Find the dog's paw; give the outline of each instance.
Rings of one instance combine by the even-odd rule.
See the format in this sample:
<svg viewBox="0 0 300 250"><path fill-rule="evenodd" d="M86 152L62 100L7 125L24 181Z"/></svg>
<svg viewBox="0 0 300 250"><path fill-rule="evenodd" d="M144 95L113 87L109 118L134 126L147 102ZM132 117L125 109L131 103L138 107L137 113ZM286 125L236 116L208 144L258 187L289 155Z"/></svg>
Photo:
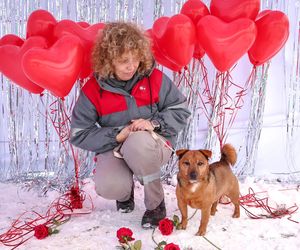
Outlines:
<svg viewBox="0 0 300 250"><path fill-rule="evenodd" d="M240 216L240 214L239 213L235 213L231 216L234 218L239 218Z"/></svg>
<svg viewBox="0 0 300 250"><path fill-rule="evenodd" d="M196 234L196 236L204 236L206 234L206 230L200 229Z"/></svg>

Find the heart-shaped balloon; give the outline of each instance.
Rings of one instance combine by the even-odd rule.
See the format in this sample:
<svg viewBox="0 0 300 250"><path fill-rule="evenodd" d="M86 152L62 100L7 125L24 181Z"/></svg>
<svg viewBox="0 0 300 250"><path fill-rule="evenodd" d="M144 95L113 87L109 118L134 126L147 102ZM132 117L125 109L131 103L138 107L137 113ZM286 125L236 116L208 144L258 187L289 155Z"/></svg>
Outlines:
<svg viewBox="0 0 300 250"><path fill-rule="evenodd" d="M227 23L212 15L207 15L200 20L197 25L197 35L198 41L204 49L207 54L217 69L222 72L229 70L239 58L243 56L249 49L254 43L257 31L256 28L255 23L251 20L247 18L241 18L229 23Z"/></svg>
<svg viewBox="0 0 300 250"><path fill-rule="evenodd" d="M60 39L49 49L43 49L35 48L28 51L23 55L22 66L27 77L40 86L48 90L57 97L65 97L69 93L77 78L81 69L83 60L84 52L79 38L67 34Z"/></svg>
<svg viewBox="0 0 300 250"><path fill-rule="evenodd" d="M210 14L208 9L207 7L202 1L198 0L189 0L185 2L182 7L180 13L186 15L190 18L191 18L195 25L196 25L199 20L203 17Z"/></svg>
<svg viewBox="0 0 300 250"><path fill-rule="evenodd" d="M27 23L26 39L32 36L40 36L44 37L48 41L48 45L51 46L56 40L53 35L53 32L54 28L57 23L56 19L55 19L51 13L45 10L41 9L32 12L29 17Z"/></svg>
<svg viewBox="0 0 300 250"><path fill-rule="evenodd" d="M260 9L260 0L211 0L210 7L211 14L223 20L223 21L230 22L240 18L249 18L253 20L254 21Z"/></svg>
<svg viewBox="0 0 300 250"><path fill-rule="evenodd" d="M159 48L162 53L169 61L178 66L183 67L188 64L193 56L196 39L195 34L195 26L190 18L185 15L181 14L177 14L170 18L166 17L162 17L158 19L154 22L152 30L153 34Z"/></svg>
<svg viewBox="0 0 300 250"><path fill-rule="evenodd" d="M23 45L24 41L23 39L13 34L6 34L8 35L4 35L0 40L0 46L4 45L8 45L8 44L12 45L21 46Z"/></svg>
<svg viewBox="0 0 300 250"><path fill-rule="evenodd" d="M255 22L258 31L256 39L254 43L248 52L249 58L252 64L257 66L263 64L274 56L284 45L288 38L289 34L289 21L287 16L283 12L279 11L264 11L258 18Z"/></svg>
<svg viewBox="0 0 300 250"><path fill-rule="evenodd" d="M81 25L73 21L69 20L62 20L55 26L54 31L54 35L56 38L60 38L65 35L73 35L77 36L80 40L84 49L84 60L83 67L80 73L79 78L83 79L84 78L88 77L92 72L91 59L91 52L96 39L96 37L99 32L99 31L103 29L105 25L104 23L99 23L92 25L89 26L85 28Z"/></svg>
<svg viewBox="0 0 300 250"><path fill-rule="evenodd" d="M147 30L147 34L149 37L151 41L152 51L154 57L157 62L157 63L170 69L173 71L177 72L180 71L181 67L176 64L175 64L171 62L163 55L158 46L154 36L153 37L152 29L148 29L150 30Z"/></svg>
<svg viewBox="0 0 300 250"><path fill-rule="evenodd" d="M84 28L86 28L90 26L90 24L89 23L84 21L79 21L81 22L77 22L77 24Z"/></svg>
<svg viewBox="0 0 300 250"><path fill-rule="evenodd" d="M199 43L196 43L195 46L194 52L193 56L194 58L199 60L200 59L205 55L205 51Z"/></svg>
<svg viewBox="0 0 300 250"><path fill-rule="evenodd" d="M29 79L27 77L24 72L22 68L22 63L21 65L23 55L29 50L33 48L47 48L47 41L42 37L37 36L29 38L24 42L22 46L20 46L9 44L0 46L0 53L1 57L0 64L0 71L8 78L18 85L32 93L39 94L45 89L37 85Z"/></svg>

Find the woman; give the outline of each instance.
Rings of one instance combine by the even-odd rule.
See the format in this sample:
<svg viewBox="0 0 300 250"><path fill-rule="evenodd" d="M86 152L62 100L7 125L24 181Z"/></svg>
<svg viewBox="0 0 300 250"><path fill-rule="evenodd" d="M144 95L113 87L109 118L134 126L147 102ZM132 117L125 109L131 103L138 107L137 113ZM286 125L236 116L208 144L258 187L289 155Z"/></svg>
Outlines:
<svg viewBox="0 0 300 250"><path fill-rule="evenodd" d="M133 174L144 187L144 201L146 209L142 219L142 225L145 229L157 226L159 221L166 216L163 188L160 178L160 171L162 166L167 163L172 153L172 149L179 131L183 129L190 114L186 107L186 99L166 75L154 67L154 62L149 41L146 35L134 24L119 22L107 24L95 44L92 56L92 60L95 74L84 86L72 113L71 132L70 140L72 144L83 149L95 152L97 157L97 163L94 176L96 191L103 198L116 200L117 210L124 212L131 212L134 208L134 191Z"/></svg>

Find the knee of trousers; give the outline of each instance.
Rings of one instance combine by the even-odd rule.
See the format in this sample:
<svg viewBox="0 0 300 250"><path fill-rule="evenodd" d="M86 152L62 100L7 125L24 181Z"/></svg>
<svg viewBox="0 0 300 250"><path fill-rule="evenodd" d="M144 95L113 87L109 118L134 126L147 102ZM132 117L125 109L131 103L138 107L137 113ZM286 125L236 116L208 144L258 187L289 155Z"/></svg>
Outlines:
<svg viewBox="0 0 300 250"><path fill-rule="evenodd" d="M136 161L138 161L142 158L141 162L149 162L155 163L159 166L161 162L162 154L161 155L160 145L154 139L148 131L139 131L132 133L126 140L123 145L122 149L124 158L126 160L129 158L135 158Z"/></svg>
<svg viewBox="0 0 300 250"><path fill-rule="evenodd" d="M107 176L102 176L102 178L98 176L94 177L95 186L95 190L98 195L106 199L123 201L129 199L131 192L133 181L132 179L124 180L115 180L118 178L114 178L114 176L109 177Z"/></svg>

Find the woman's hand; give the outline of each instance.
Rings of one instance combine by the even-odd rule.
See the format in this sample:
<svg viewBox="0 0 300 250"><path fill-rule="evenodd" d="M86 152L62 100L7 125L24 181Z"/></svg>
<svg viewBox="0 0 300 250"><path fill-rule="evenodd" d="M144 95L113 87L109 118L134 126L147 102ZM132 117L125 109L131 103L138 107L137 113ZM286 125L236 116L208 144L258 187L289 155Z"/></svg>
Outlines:
<svg viewBox="0 0 300 250"><path fill-rule="evenodd" d="M132 125L130 125L125 127L117 134L116 138L117 142L119 142L120 143L125 141L129 135L131 131L130 126Z"/></svg>
<svg viewBox="0 0 300 250"><path fill-rule="evenodd" d="M154 128L149 120L141 119L136 119L138 120L134 120L130 121L132 122L130 126L131 131L146 131L144 130L153 131L154 129Z"/></svg>

